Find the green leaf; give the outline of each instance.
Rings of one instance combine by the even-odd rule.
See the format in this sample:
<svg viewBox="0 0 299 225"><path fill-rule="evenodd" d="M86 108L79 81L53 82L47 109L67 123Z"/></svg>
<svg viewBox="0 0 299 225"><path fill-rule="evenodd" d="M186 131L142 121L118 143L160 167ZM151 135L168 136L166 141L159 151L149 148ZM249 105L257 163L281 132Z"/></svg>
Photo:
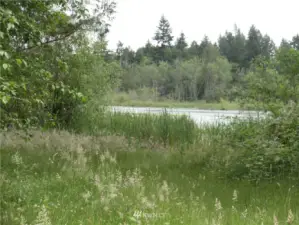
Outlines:
<svg viewBox="0 0 299 225"><path fill-rule="evenodd" d="M7 31L8 31L14 28L15 27L14 24L10 23L8 23L7 26Z"/></svg>
<svg viewBox="0 0 299 225"><path fill-rule="evenodd" d="M4 56L5 58L9 59L9 54L6 52L2 50L0 50L0 56Z"/></svg>
<svg viewBox="0 0 299 225"><path fill-rule="evenodd" d="M3 104L7 104L9 101L11 97L9 96L3 96L1 100L2 100Z"/></svg>
<svg viewBox="0 0 299 225"><path fill-rule="evenodd" d="M9 64L4 63L2 66L4 70L8 69L9 68Z"/></svg>
<svg viewBox="0 0 299 225"><path fill-rule="evenodd" d="M16 59L17 64L20 66L21 66L22 62L22 60L20 59Z"/></svg>
<svg viewBox="0 0 299 225"><path fill-rule="evenodd" d="M26 68L28 65L26 61L24 60L22 60L24 65L25 65Z"/></svg>

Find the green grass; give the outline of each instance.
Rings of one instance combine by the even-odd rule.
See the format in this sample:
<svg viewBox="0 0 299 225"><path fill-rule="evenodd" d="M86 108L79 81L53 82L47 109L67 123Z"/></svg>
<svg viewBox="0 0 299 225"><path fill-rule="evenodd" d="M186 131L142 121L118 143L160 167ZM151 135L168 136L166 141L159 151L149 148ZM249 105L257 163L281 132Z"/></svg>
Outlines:
<svg viewBox="0 0 299 225"><path fill-rule="evenodd" d="M165 112L162 114L135 114L116 112L106 112L101 114L80 116L82 122L76 121L85 125L85 129L80 128L75 130L79 133L88 133L94 135L116 135L124 137L130 143L135 143L142 144L144 149L154 146L169 150L178 151L182 155L193 150L194 154L190 160L201 165L201 169L205 168L218 173L222 173L222 177L240 178L244 178L252 180L272 179L276 179L287 175L298 179L299 172L298 138L296 138L296 125L289 124L289 118L281 120L250 119L245 121L241 120L234 120L229 124L217 123L213 125L203 124L197 126L191 119L186 116L176 116Z"/></svg>
<svg viewBox="0 0 299 225"><path fill-rule="evenodd" d="M152 107L173 108L193 108L197 109L218 110L236 110L241 109L240 105L238 103L234 102L230 102L222 100L220 103L208 103L204 100L192 101L181 101L183 102L168 99L152 100L148 98L146 99L131 98L128 94L122 93L118 93L120 94L114 94L113 98L112 99L112 105L123 106L148 107Z"/></svg>
<svg viewBox="0 0 299 225"><path fill-rule="evenodd" d="M114 134L123 135L128 138L135 138L139 140L144 140L162 143L166 146L171 146L185 144L192 144L196 139L198 135L198 128L192 119L186 116L171 115L166 112L159 114L155 115L147 113L145 114L136 114L116 112L109 113L109 112L105 114L105 118L100 126L104 129Z"/></svg>
<svg viewBox="0 0 299 225"><path fill-rule="evenodd" d="M129 144L125 139L116 136L102 137L76 135L65 132L32 132L32 139L27 141L14 133L1 134L1 224L49 224L48 219L53 224L158 224L216 224L239 225L274 224L273 215L275 215L281 224L286 224L287 217L293 215L295 220L290 224L298 224L299 212L299 195L298 182L285 179L280 181L255 183L244 181L233 181L220 178L215 174L200 169L197 164L191 161L192 157L187 154L182 157L178 152L166 151L140 150L140 146L136 144Z"/></svg>
<svg viewBox="0 0 299 225"><path fill-rule="evenodd" d="M212 126L204 124L198 128L187 116L179 117L165 113L161 115L97 112L90 113L82 114L73 128L78 134L62 131L29 131L29 137L25 133L7 132L0 132L1 166L0 186L1 190L1 224L113 224L205 224L209 225L270 224L285 224L289 216L289 224L299 224L299 178L297 125L296 114L274 120L258 120L250 119L246 121L235 120L230 125L218 124Z"/></svg>

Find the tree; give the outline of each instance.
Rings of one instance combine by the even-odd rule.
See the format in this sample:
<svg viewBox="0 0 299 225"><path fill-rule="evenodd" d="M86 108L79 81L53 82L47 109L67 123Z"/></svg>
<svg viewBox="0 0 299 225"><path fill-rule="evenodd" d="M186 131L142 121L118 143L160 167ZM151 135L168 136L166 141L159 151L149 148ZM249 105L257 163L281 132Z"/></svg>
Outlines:
<svg viewBox="0 0 299 225"><path fill-rule="evenodd" d="M164 15L162 15L154 37L153 40L157 41L158 46L159 46L163 48L168 47L170 47L173 40L172 31L169 21L166 19Z"/></svg>
<svg viewBox="0 0 299 225"><path fill-rule="evenodd" d="M263 39L261 32L253 25L252 25L249 31L247 40L246 45L246 64L248 68L250 63L256 56L257 56L261 55L262 51L262 37Z"/></svg>
<svg viewBox="0 0 299 225"><path fill-rule="evenodd" d="M128 66L133 64L135 60L135 52L129 47L125 47L123 51L122 60L122 66L124 67L128 67Z"/></svg>
<svg viewBox="0 0 299 225"><path fill-rule="evenodd" d="M172 51L168 50L172 47L173 36L171 35L172 33L172 29L171 29L169 21L166 19L164 15L162 15L157 30L153 39L157 42L157 46L155 48L154 60L157 64L161 61L173 62L173 56Z"/></svg>
<svg viewBox="0 0 299 225"><path fill-rule="evenodd" d="M103 38L108 31L109 24L105 23L114 14L115 2L95 0L97 4L101 3L103 7L95 8L93 15L89 13L90 4L84 4L79 0L70 1L66 0L40 1L28 0L26 1L0 1L0 65L1 69L0 100L1 128L9 124L13 124L18 127L30 126L34 125L38 126L47 123L53 126L65 124L69 122L75 107L86 102L87 97L78 90L77 82L72 82L73 73L69 73L72 68L70 64L82 46L87 47L88 43L87 32L94 32ZM81 78L85 72L80 71Z"/></svg>
<svg viewBox="0 0 299 225"><path fill-rule="evenodd" d="M294 49L299 50L299 34L298 34L292 38L292 40L291 45Z"/></svg>
<svg viewBox="0 0 299 225"><path fill-rule="evenodd" d="M219 48L221 55L225 56L231 63L233 60L232 51L232 47L234 39L233 34L230 32L226 32L224 36L220 36L218 40L218 41Z"/></svg>
<svg viewBox="0 0 299 225"><path fill-rule="evenodd" d="M282 39L281 43L280 44L279 49L290 49L292 47L290 43L290 42L285 39Z"/></svg>
<svg viewBox="0 0 299 225"><path fill-rule="evenodd" d="M181 51L184 51L185 49L188 45L186 41L185 34L182 32L176 42L175 47Z"/></svg>
<svg viewBox="0 0 299 225"><path fill-rule="evenodd" d="M235 24L235 29L233 47L233 56L232 62L237 63L239 66L241 68L245 66L246 50L246 38L245 36L237 26Z"/></svg>
<svg viewBox="0 0 299 225"><path fill-rule="evenodd" d="M186 48L188 45L186 41L185 34L183 33L181 33L179 39L178 37L175 44L175 48L173 50L172 48L173 54L173 55L175 58L179 58L181 60L187 58L187 53Z"/></svg>
<svg viewBox="0 0 299 225"><path fill-rule="evenodd" d="M190 46L187 51L188 51L188 55L192 58L192 57L199 56L199 46L197 42L196 41L192 41L191 45Z"/></svg>
<svg viewBox="0 0 299 225"><path fill-rule="evenodd" d="M275 44L268 35L264 35L261 41L261 55L265 56L266 58L267 59L268 59L274 56L274 55L276 48Z"/></svg>
<svg viewBox="0 0 299 225"><path fill-rule="evenodd" d="M240 91L240 94L243 104L254 105L258 109L263 109L270 112L275 116L279 116L280 110L292 100L296 104L298 104L299 94L299 51L291 48L292 49L279 49L274 59L267 59L263 58L254 62L251 71L245 76L246 84Z"/></svg>
<svg viewBox="0 0 299 225"><path fill-rule="evenodd" d="M198 51L200 57L202 57L205 49L207 46L211 45L211 43L208 37L205 35L198 48L199 53Z"/></svg>
<svg viewBox="0 0 299 225"><path fill-rule="evenodd" d="M120 62L120 66L122 64L121 59L122 56L124 51L124 45L120 40L117 44L116 55L116 59Z"/></svg>

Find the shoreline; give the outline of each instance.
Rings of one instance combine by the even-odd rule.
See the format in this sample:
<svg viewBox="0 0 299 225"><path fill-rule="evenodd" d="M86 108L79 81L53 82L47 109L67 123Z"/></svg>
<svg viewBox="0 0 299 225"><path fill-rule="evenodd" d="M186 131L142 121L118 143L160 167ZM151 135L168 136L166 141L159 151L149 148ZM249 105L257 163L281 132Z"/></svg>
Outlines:
<svg viewBox="0 0 299 225"><path fill-rule="evenodd" d="M236 103L232 102L232 103L228 102L218 103L207 103L202 101L190 102L186 102L164 101L149 101L134 100L130 101L126 101L122 102L118 101L112 101L112 105L114 106L133 107L143 107L164 108L186 108L200 110L219 110L223 111L230 110L237 110L239 111L246 110L241 107Z"/></svg>

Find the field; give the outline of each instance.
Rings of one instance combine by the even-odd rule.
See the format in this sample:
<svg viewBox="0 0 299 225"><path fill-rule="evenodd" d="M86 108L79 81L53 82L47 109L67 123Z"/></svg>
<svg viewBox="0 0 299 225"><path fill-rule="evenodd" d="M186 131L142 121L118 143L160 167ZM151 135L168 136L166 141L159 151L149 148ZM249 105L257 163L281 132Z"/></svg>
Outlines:
<svg viewBox="0 0 299 225"><path fill-rule="evenodd" d="M258 126L254 121L249 121L246 126L237 121L228 127L222 125L197 127L186 117L171 117L167 114L154 117L150 115L134 115L117 113L107 115L97 126L107 128L88 134L60 131L30 131L26 133L12 131L1 134L1 192L6 194L1 195L1 224L153 224L237 224L247 224L251 225L262 224L299 224L299 200L298 177L296 173L285 176L285 171L276 172L255 164L248 170L235 162L245 163L248 158L246 149L242 149L237 145L242 131L250 131ZM295 163L285 169L299 170ZM270 159L265 158L265 167ZM235 145L229 145L234 138ZM238 148L239 152L234 151L233 147ZM253 173L258 168L260 173Z"/></svg>

